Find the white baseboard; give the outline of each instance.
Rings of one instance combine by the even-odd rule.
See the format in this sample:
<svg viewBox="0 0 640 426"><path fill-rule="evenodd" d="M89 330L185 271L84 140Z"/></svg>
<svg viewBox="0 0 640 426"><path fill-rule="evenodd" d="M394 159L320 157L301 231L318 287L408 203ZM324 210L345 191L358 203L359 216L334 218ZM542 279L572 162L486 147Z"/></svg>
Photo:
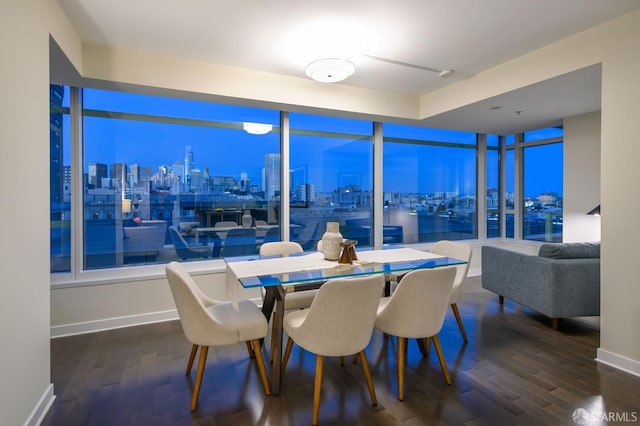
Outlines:
<svg viewBox="0 0 640 426"><path fill-rule="evenodd" d="M50 326L50 338L56 338L102 331L167 321L175 320L179 319L177 310L173 310L161 311L121 317L117 317L91 321L54 326ZM249 299L261 308L262 302L261 298Z"/></svg>
<svg viewBox="0 0 640 426"><path fill-rule="evenodd" d="M24 426L37 426L41 424L44 418L48 412L55 399L55 396L53 392L54 386L52 383L46 389L42 396L25 422Z"/></svg>
<svg viewBox="0 0 640 426"><path fill-rule="evenodd" d="M598 347L596 361L618 369L626 372L633 375L640 377L640 362L603 349L599 348Z"/></svg>
<svg viewBox="0 0 640 426"><path fill-rule="evenodd" d="M128 316L111 318L78 323L53 326L49 329L51 338L55 338L101 331L153 323L174 320L179 318L176 310L169 310L167 311L154 312Z"/></svg>

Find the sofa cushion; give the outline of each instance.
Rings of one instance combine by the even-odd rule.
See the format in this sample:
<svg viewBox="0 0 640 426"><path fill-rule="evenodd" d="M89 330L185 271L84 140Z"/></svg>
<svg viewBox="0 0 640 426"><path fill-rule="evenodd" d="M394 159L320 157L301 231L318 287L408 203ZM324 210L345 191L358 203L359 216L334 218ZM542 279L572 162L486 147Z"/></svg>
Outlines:
<svg viewBox="0 0 640 426"><path fill-rule="evenodd" d="M538 255L542 257L558 259L595 258L600 258L600 242L595 243L585 242L583 243L550 243L541 245Z"/></svg>

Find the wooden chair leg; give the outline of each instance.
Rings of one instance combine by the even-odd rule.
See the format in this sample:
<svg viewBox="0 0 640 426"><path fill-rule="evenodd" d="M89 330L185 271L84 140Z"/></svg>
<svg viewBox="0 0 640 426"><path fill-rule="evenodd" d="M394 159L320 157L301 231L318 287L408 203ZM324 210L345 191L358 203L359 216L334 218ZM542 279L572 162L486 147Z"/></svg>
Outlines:
<svg viewBox="0 0 640 426"><path fill-rule="evenodd" d="M251 346L250 341L249 343L247 340L246 345L248 352L250 358L253 358L255 356L253 348Z"/></svg>
<svg viewBox="0 0 640 426"><path fill-rule="evenodd" d="M257 340L252 340L253 352L254 352L264 389L266 395L271 395L270 385L267 377L266 372L264 361L261 350L260 343L260 339L255 339Z"/></svg>
<svg viewBox="0 0 640 426"><path fill-rule="evenodd" d="M206 363L207 353L208 355L208 346L202 346L200 352L199 362L196 376L196 380L193 391L192 396L191 407L191 411L195 411L197 407L198 398L202 382L202 379Z"/></svg>
<svg viewBox="0 0 640 426"><path fill-rule="evenodd" d="M558 330L559 322L559 318L555 317L557 318L551 318L551 328L554 330Z"/></svg>
<svg viewBox="0 0 640 426"><path fill-rule="evenodd" d="M451 379L447 367L442 351L438 336L435 334L432 338L438 357L443 374L446 382L449 386L451 383Z"/></svg>
<svg viewBox="0 0 640 426"><path fill-rule="evenodd" d="M424 344L426 355L424 355L428 357L430 354L430 340L432 340L428 337L424 339Z"/></svg>
<svg viewBox="0 0 640 426"><path fill-rule="evenodd" d="M421 338L417 338L416 342L418 345L420 352L423 357L427 357L429 353L428 346L428 341L426 346L425 344L425 339ZM405 348L405 353L407 350L407 348ZM407 345L408 347L408 342Z"/></svg>
<svg viewBox="0 0 640 426"><path fill-rule="evenodd" d="M322 384L323 364L323 356L319 355L316 355L315 377L314 384L313 407L312 425L318 426L319 414L319 409L321 388Z"/></svg>
<svg viewBox="0 0 640 426"><path fill-rule="evenodd" d="M405 355L405 349L407 345L408 338L398 337L397 340L398 340L397 369L398 393L398 398L401 402L404 397L404 377Z"/></svg>
<svg viewBox="0 0 640 426"><path fill-rule="evenodd" d="M270 348L270 363L273 363L273 357L275 345L274 334L275 336L275 322L273 319L271 320L272 324Z"/></svg>
<svg viewBox="0 0 640 426"><path fill-rule="evenodd" d="M344 366L345 364L344 356L340 356L339 358L340 366Z"/></svg>
<svg viewBox="0 0 640 426"><path fill-rule="evenodd" d="M460 331L465 342L468 342L468 340L464 326L462 322L460 314L458 309L457 304L453 303L455 304L451 304L451 307L457 322Z"/></svg>
<svg viewBox="0 0 640 426"><path fill-rule="evenodd" d="M499 304L502 305L504 304L504 296L500 295L499 296Z"/></svg>
<svg viewBox="0 0 640 426"><path fill-rule="evenodd" d="M370 394L372 405L375 406L377 405L377 399L370 372L366 355L364 349L359 353L359 357L362 365L363 374L364 374L368 389Z"/></svg>
<svg viewBox="0 0 640 426"><path fill-rule="evenodd" d="M281 366L281 378L284 374L284 373L293 345L293 340L289 337L287 341L287 343L284 354Z"/></svg>
<svg viewBox="0 0 640 426"><path fill-rule="evenodd" d="M192 344L191 352L189 358L188 363L186 369L186 375L189 375L191 371L194 362L198 347L198 345Z"/></svg>

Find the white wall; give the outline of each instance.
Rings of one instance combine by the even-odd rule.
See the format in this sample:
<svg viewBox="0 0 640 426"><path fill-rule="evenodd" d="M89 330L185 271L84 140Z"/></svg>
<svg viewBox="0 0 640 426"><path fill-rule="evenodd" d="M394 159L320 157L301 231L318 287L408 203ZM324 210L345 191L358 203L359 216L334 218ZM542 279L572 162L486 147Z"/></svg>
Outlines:
<svg viewBox="0 0 640 426"><path fill-rule="evenodd" d="M563 230L563 242L600 241L600 217L585 214L600 203L600 151L601 115L599 111L567 118L564 119L564 162L563 215L564 219Z"/></svg>
<svg viewBox="0 0 640 426"><path fill-rule="evenodd" d="M42 412L34 412L34 407L45 408L52 399L50 380L49 299L49 202L48 193L49 171L49 87L48 54L49 36L45 19L47 7L43 1L0 1L0 79L3 83L0 117L2 164L0 175L3 199L0 220L3 226L0 248L0 263L2 290L0 298L0 411L0 425L18 425L37 420Z"/></svg>
<svg viewBox="0 0 640 426"><path fill-rule="evenodd" d="M607 42L603 54L602 111L601 202L602 207L601 226L602 239L601 342L597 357L602 361L621 366L640 374L640 286L635 266L638 261L638 243L640 239L640 227L637 222L640 217L640 198L637 194L640 181L640 145L638 141L640 133L640 85L638 81L640 74L640 13L636 12L618 19L602 33Z"/></svg>

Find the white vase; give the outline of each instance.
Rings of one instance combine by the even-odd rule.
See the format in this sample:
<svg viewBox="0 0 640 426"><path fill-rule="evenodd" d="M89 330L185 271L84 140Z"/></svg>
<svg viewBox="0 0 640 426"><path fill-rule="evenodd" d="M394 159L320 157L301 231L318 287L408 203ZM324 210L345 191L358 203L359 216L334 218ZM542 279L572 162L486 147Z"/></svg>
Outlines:
<svg viewBox="0 0 640 426"><path fill-rule="evenodd" d="M242 218L242 226L245 228L251 227L253 219L251 214L250 210L245 210L243 215Z"/></svg>
<svg viewBox="0 0 640 426"><path fill-rule="evenodd" d="M341 249L340 243L343 241L343 237L339 230L339 222L327 222L326 232L322 235L322 249L324 256L326 260L338 260L340 255Z"/></svg>

